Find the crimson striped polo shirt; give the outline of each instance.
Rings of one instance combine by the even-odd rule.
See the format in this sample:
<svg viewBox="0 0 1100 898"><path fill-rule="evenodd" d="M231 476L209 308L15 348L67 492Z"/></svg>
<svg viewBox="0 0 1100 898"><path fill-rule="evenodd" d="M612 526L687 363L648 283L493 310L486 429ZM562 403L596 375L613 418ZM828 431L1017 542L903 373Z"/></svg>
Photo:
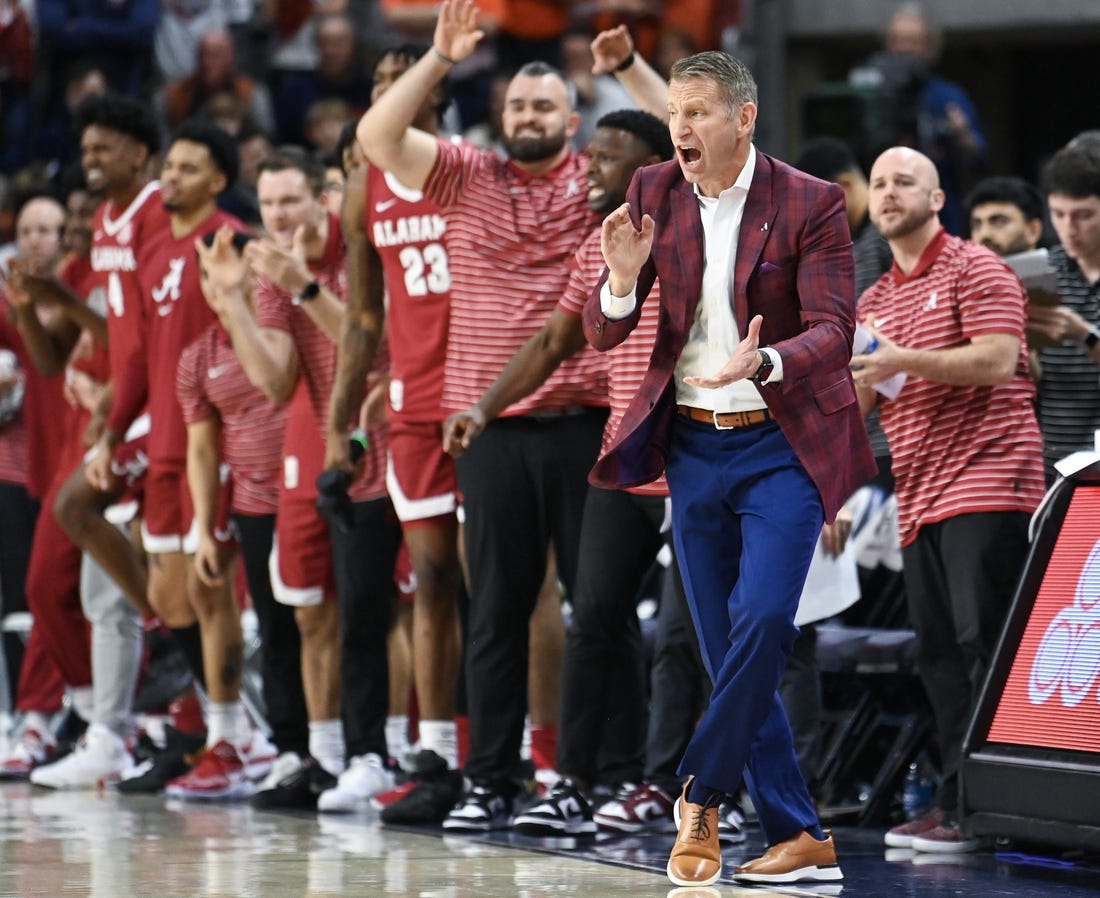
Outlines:
<svg viewBox="0 0 1100 898"><path fill-rule="evenodd" d="M310 318L304 309L294 304L292 296L264 277L256 277L254 294L256 323L261 328L274 328L292 335L299 357L301 375L305 380L316 425L322 439L326 437L330 396L334 385L337 354L337 346ZM344 302L347 290L346 251L338 218L330 214L327 245L321 259L309 262L310 270L320 284ZM388 425L382 424L370 430L366 469L373 476L361 478L349 487L349 496L356 502L384 497L387 493L385 482L385 453ZM384 340L380 344L368 382L368 389L373 386L388 368L388 350Z"/></svg>
<svg viewBox="0 0 1100 898"><path fill-rule="evenodd" d="M214 323L185 348L180 357L177 373L177 396L187 425L217 418L220 423L222 460L229 465L232 479L232 512L249 515L275 514L277 506L283 437L287 416L287 407L277 407L248 379L229 338L219 323Z"/></svg>
<svg viewBox="0 0 1100 898"><path fill-rule="evenodd" d="M660 283L656 281L643 305L637 325L625 340L604 354L608 363L608 381L610 412L603 434L601 453L606 452L613 441L627 408L639 389L648 369L657 334L660 304ZM576 253L568 284L559 303L559 309L572 316L581 317L584 306L605 265L600 245L600 228L595 228ZM668 496L667 483L663 473L656 481L627 489L629 493Z"/></svg>
<svg viewBox="0 0 1100 898"><path fill-rule="evenodd" d="M587 158L571 152L555 169L535 177L489 151L440 138L438 158L424 186L424 193L446 213L446 242L452 275L450 324L442 404L446 411L464 410L477 401L515 353L547 321L566 287L572 256L598 221L586 203ZM586 348L564 362L537 391L503 411L505 416L578 405L606 406L606 362L593 349Z"/></svg>
<svg viewBox="0 0 1100 898"><path fill-rule="evenodd" d="M902 547L914 542L920 527L965 513L1035 510L1044 492L1041 440L1034 410L1035 388L1029 377L1025 336L1026 294L1018 278L998 256L986 248L939 231L908 276L895 265L862 295L857 309L861 320L870 319L887 338L906 348L938 350L961 346L981 334L1006 333L1020 337L1019 357L1012 381L994 386L954 386L910 376L897 399L880 402L880 419L890 444L899 508L899 533Z"/></svg>

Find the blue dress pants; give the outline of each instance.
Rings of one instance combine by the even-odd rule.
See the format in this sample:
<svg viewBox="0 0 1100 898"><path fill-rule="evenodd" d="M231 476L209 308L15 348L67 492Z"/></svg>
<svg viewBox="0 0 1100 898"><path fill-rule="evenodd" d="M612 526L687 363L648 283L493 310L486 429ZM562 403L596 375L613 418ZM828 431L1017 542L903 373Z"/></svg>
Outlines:
<svg viewBox="0 0 1100 898"><path fill-rule="evenodd" d="M710 703L684 753L679 773L694 776L707 786L734 794L744 777L769 845L782 841L817 823L817 815L797 762L790 728L777 688L799 630L793 622L804 581L823 522L820 494L776 423L729 430L679 417L675 418L667 475L671 493L674 542L705 667L714 683Z"/></svg>

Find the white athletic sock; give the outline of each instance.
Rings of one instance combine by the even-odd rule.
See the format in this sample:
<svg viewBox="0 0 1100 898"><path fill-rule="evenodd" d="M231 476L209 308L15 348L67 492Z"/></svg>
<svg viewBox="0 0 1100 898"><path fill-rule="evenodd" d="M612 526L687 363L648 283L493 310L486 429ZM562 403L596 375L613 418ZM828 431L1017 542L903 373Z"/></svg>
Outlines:
<svg viewBox="0 0 1100 898"><path fill-rule="evenodd" d="M309 722L309 753L323 768L334 776L338 776L345 768L345 745L342 721L338 718Z"/></svg>
<svg viewBox="0 0 1100 898"><path fill-rule="evenodd" d="M23 731L30 730L35 730L43 740L50 745L55 745L55 740L54 733L48 716L38 711L31 710L24 714L22 727Z"/></svg>
<svg viewBox="0 0 1100 898"><path fill-rule="evenodd" d="M403 765L409 747L408 738L408 715L389 715L386 720L385 733L387 749L391 757Z"/></svg>
<svg viewBox="0 0 1100 898"><path fill-rule="evenodd" d="M240 701L222 703L210 702L207 709L207 746L214 746L220 741L224 740L237 747L248 745L250 741L250 732L246 714Z"/></svg>
<svg viewBox="0 0 1100 898"><path fill-rule="evenodd" d="M445 760L451 769L456 769L458 765L458 747L456 726L453 719L429 720L421 719L419 723L419 728L421 749L428 749L433 751Z"/></svg>
<svg viewBox="0 0 1100 898"><path fill-rule="evenodd" d="M95 708L93 687L90 685L87 686L77 687L70 688L69 692L73 710L85 721L89 723L93 721Z"/></svg>

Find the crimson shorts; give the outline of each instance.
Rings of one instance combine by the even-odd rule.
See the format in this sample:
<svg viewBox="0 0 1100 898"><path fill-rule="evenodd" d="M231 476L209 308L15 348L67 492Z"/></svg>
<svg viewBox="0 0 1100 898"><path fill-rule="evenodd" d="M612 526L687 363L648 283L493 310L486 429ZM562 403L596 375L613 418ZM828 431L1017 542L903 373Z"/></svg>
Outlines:
<svg viewBox="0 0 1100 898"><path fill-rule="evenodd" d="M397 417L390 422L387 474L387 488L396 513L403 526L442 517L454 517L458 503L457 497L458 487L454 460L442 448L442 422L409 422Z"/></svg>
<svg viewBox="0 0 1100 898"><path fill-rule="evenodd" d="M177 552L192 554L198 549L198 527L184 465L152 463L145 477L144 496L144 512L142 522L142 540L145 551L150 554L161 554ZM228 546L234 542L229 521L229 511L231 503L231 482L226 465L220 471L221 487L214 529L215 540Z"/></svg>
<svg viewBox="0 0 1100 898"><path fill-rule="evenodd" d="M316 509L317 490L316 479L323 465L324 444L315 426L299 427L289 421L284 444L283 475L279 493L275 537L269 563L270 578L274 596L282 604L297 607L314 606L336 597L331 546L328 525Z"/></svg>
<svg viewBox="0 0 1100 898"><path fill-rule="evenodd" d="M125 524L138 514L144 497L144 484L149 465L147 444L150 422L149 413L143 413L129 427L122 442L114 448L110 465L112 473L118 480L120 492L117 501L105 510L104 515L111 523ZM83 460L86 464L95 449L89 449Z"/></svg>

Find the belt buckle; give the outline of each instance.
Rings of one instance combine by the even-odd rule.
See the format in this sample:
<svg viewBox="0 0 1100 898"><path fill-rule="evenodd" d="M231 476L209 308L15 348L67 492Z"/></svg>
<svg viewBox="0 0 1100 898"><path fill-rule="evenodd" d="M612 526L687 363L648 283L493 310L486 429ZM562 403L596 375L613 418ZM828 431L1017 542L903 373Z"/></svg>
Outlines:
<svg viewBox="0 0 1100 898"><path fill-rule="evenodd" d="M712 410L712 418L714 425L717 430L731 430L736 428L737 424L732 424L728 426L724 426L719 423L718 418L719 413L715 410ZM727 412L722 414L728 414Z"/></svg>

